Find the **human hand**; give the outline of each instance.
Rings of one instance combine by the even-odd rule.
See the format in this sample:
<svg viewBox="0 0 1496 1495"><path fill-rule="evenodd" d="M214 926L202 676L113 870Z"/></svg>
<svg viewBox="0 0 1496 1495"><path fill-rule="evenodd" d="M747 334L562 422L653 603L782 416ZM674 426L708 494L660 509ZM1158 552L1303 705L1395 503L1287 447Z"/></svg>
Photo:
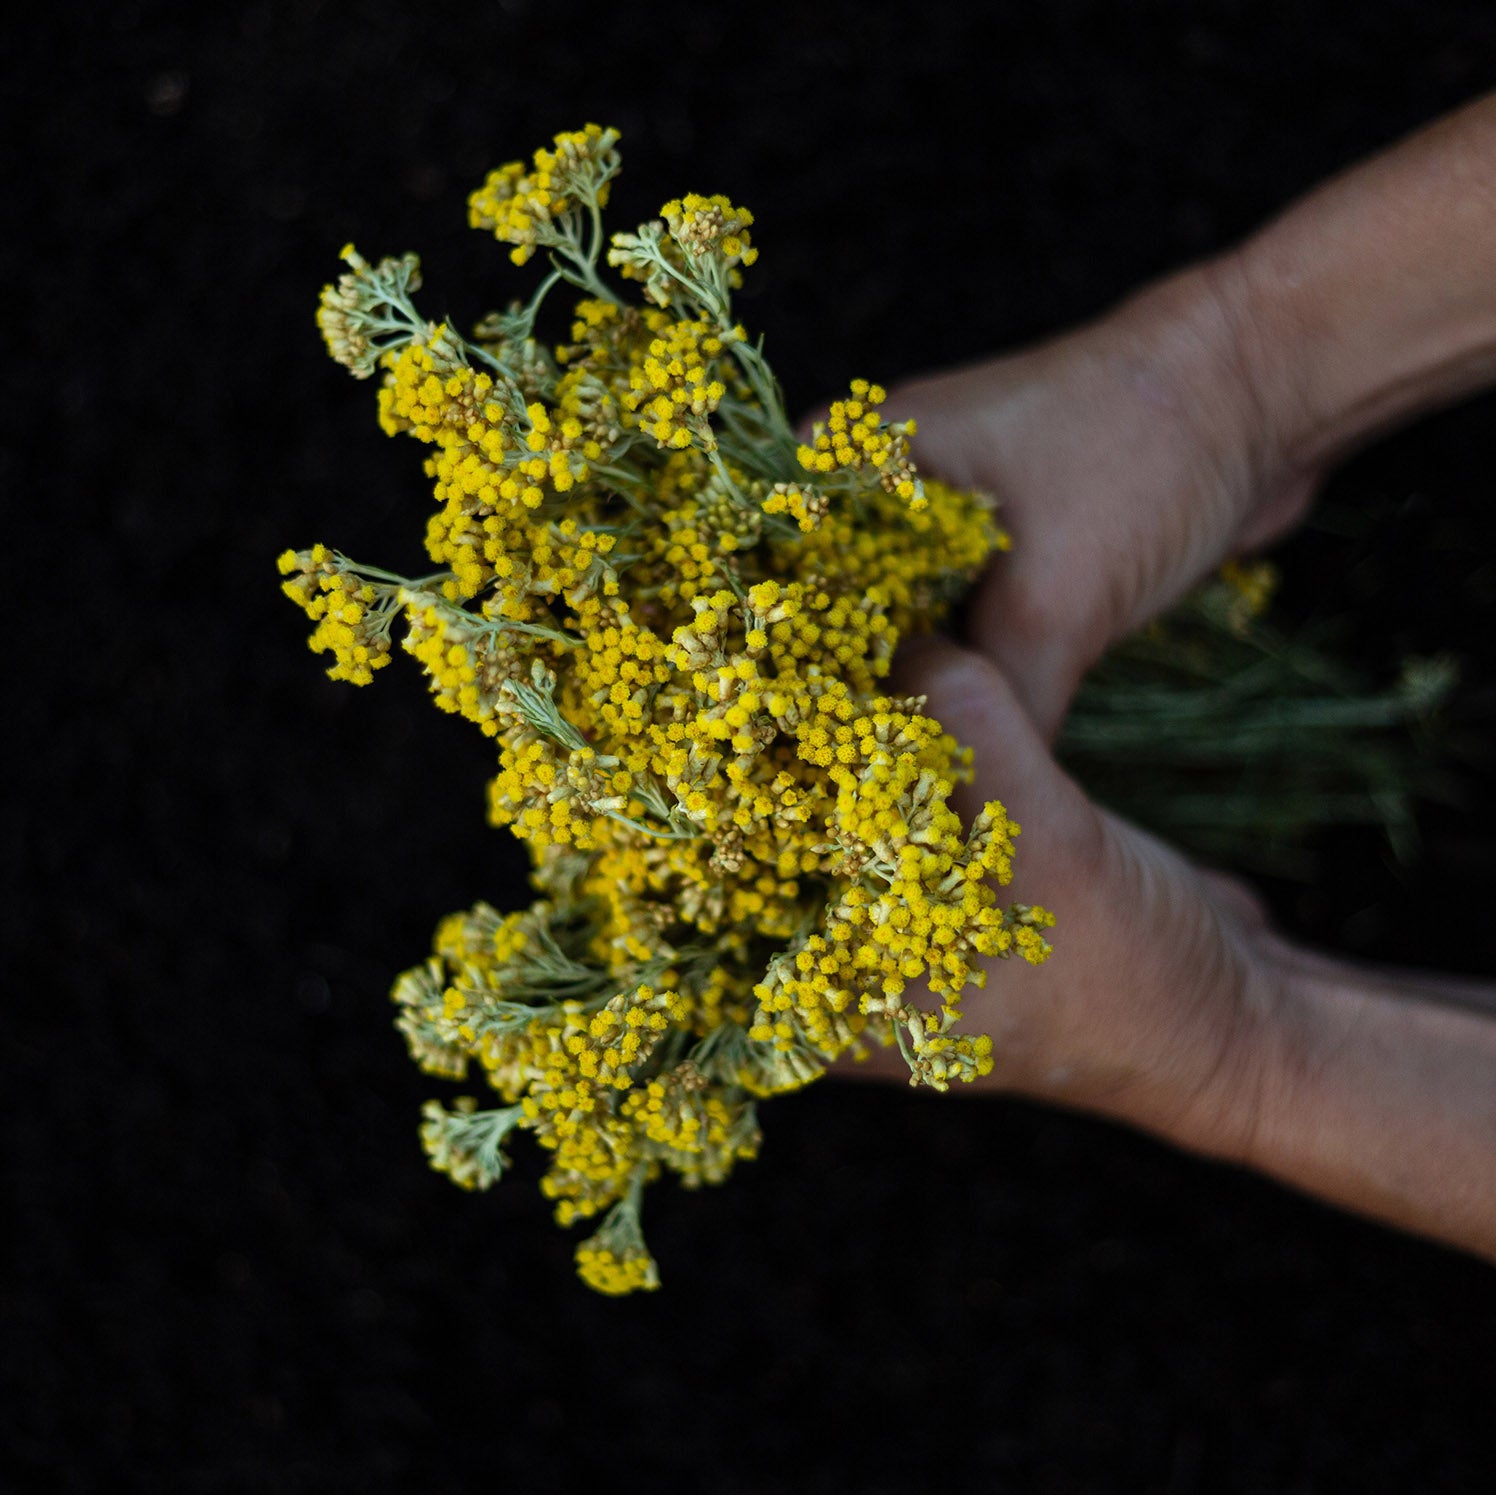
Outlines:
<svg viewBox="0 0 1496 1495"><path fill-rule="evenodd" d="M964 812L1000 798L1025 830L1016 859L1016 895L1056 911L1055 953L1038 971L991 964L988 986L967 998L968 1027L993 1034L994 1071L983 1083L1133 1123L1187 1148L1242 1162L1331 1201L1496 1259L1496 987L1417 973L1363 968L1296 948L1270 929L1251 893L1091 804L1047 752L1081 675L1106 647L1182 595L1227 556L1268 543L1300 518L1327 467L1377 429L1496 381L1496 196L1487 189L1496 157L1496 95L1492 94L1318 189L1233 253L1160 283L1089 326L980 366L911 382L888 397L886 416L920 422L913 455L936 477L996 492L1015 543L978 589L967 618L971 651L937 637L908 643L896 664L899 689L927 696L927 711L975 751L975 780L957 799ZM885 1053L867 1061L874 1073L902 1070Z"/></svg>
<svg viewBox="0 0 1496 1495"><path fill-rule="evenodd" d="M974 752L974 781L956 788L951 802L969 821L986 800L1000 799L1023 828L1015 859L1017 897L1059 911L1054 954L1039 968L991 960L986 987L966 992L964 1028L992 1035L994 1071L976 1083L1123 1119L1217 1154L1236 1155L1250 1129L1262 1055L1278 1009L1290 949L1268 927L1259 904L1241 883L1193 865L1162 842L1096 806L1056 763L1006 678L990 660L939 635L911 640L897 656L894 688L925 695L927 712ZM896 1049L863 1061L862 1072L894 1078L908 1075Z"/></svg>
<svg viewBox="0 0 1496 1495"><path fill-rule="evenodd" d="M951 803L968 818L987 800L1000 798L1019 824L1013 893L1057 912L1053 954L1038 968L991 959L986 986L965 993L965 1029L992 1035L994 1069L972 1088L1004 1090L1131 1124L1190 1150L1249 1166L1345 1207L1496 1259L1496 987L1437 976L1356 966L1298 948L1271 929L1253 895L1238 881L1194 865L1162 842L1094 805L1057 764L1007 679L991 661L938 635L907 644L895 664L895 689L925 694L927 711L974 751L974 781L958 788ZM896 1050L880 1050L862 1063L863 1073L895 1079L909 1072Z"/></svg>
<svg viewBox="0 0 1496 1495"><path fill-rule="evenodd" d="M918 419L913 456L936 476L996 493L1015 544L974 594L968 639L1008 670L1014 687L1046 738L1054 736L1079 678L1109 645L1175 601L1228 555L1265 545L1299 520L1327 468L1378 430L1496 382L1496 94L1489 94L1322 185L1233 250L1152 286L1094 322L1026 351L897 387L885 405L888 417Z"/></svg>
<svg viewBox="0 0 1496 1495"><path fill-rule="evenodd" d="M1256 388L1237 269L1228 257L1153 287L1099 320L1021 352L904 384L891 392L884 410L890 419L917 419L912 451L919 467L957 486L994 493L1014 544L979 584L967 607L967 640L1001 665L1044 738L1054 737L1079 680L1106 648L1182 596L1224 559L1275 539L1301 517L1320 475L1293 459L1273 405Z"/></svg>

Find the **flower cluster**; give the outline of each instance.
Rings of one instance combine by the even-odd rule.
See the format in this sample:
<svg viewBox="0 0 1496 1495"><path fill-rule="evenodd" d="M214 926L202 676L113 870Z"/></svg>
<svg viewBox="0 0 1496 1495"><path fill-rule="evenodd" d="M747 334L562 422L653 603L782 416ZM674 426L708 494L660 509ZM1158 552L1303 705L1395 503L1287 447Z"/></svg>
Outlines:
<svg viewBox="0 0 1496 1495"><path fill-rule="evenodd" d="M349 267L336 284L324 287L315 319L333 358L361 379L373 376L385 350L405 344L421 325L409 298L421 285L418 259L412 254L384 260L371 267L350 243L340 254Z"/></svg>
<svg viewBox="0 0 1496 1495"><path fill-rule="evenodd" d="M738 272L755 261L750 214L720 196L666 203L659 220L605 243L597 216L617 167L616 133L591 126L493 174L472 200L472 218L526 258L551 249L553 274L581 291L568 344L546 351L532 335L539 302L485 319L473 339L423 319L409 302L414 260L368 263L349 250L351 273L324 295L320 322L333 355L360 373L372 355L381 369L380 424L423 444L437 504L425 532L434 574L410 579L359 566L321 547L282 558L288 590L319 623L312 646L335 650L335 675L363 684L386 659L394 620L441 708L473 721L497 746L489 816L529 846L538 902L509 915L482 904L442 922L431 958L395 983L398 1024L418 1065L441 1078L482 1077L500 1104L428 1105L421 1134L433 1164L466 1188L486 1188L503 1173L508 1136L523 1129L550 1155L542 1186L561 1224L601 1218L576 1255L582 1279L606 1294L658 1285L639 1221L644 1186L668 1171L688 1185L719 1182L758 1149L757 1101L811 1082L838 1058L897 1043L916 1082L940 1089L991 1071L991 1041L960 1031L962 995L1000 958L1045 959L1050 914L997 896L1011 878L1015 825L996 801L965 827L949 802L969 757L914 698L891 696L882 685L899 638L932 625L1004 539L985 500L916 475L904 427L882 421L882 390L857 380L805 446L796 441L772 373L731 312ZM627 303L598 273L605 258L644 287L644 305Z"/></svg>
<svg viewBox="0 0 1496 1495"><path fill-rule="evenodd" d="M374 671L390 663L390 626L397 607L392 603L397 589L355 572L345 559L320 544L303 553L287 551L278 558L278 569L287 579L281 589L318 624L308 642L314 652L332 652L335 661L328 671L329 677L361 685L371 683Z"/></svg>
<svg viewBox="0 0 1496 1495"><path fill-rule="evenodd" d="M508 163L490 174L484 184L469 198L469 220L472 227L491 230L497 240L514 245L510 257L517 266L527 263L538 246L554 246L561 238L575 236L572 220L582 207L596 212L607 204L610 178L618 171L617 131L589 124L581 130L556 135L553 149L537 149L529 171L519 162Z"/></svg>
<svg viewBox="0 0 1496 1495"><path fill-rule="evenodd" d="M696 259L716 251L729 266L751 266L758 258L758 251L752 247L749 229L754 220L750 211L735 206L723 195L704 197L689 193L685 198L668 202L659 210L671 236L684 251Z"/></svg>
<svg viewBox="0 0 1496 1495"><path fill-rule="evenodd" d="M815 423L812 444L800 446L796 455L801 466L814 474L835 474L842 469L858 475L871 466L882 486L906 501L916 512L928 502L909 454L908 436L915 432L915 422L888 424L882 421L877 410L886 397L883 388L858 379L851 384L851 399L832 403L826 421Z"/></svg>

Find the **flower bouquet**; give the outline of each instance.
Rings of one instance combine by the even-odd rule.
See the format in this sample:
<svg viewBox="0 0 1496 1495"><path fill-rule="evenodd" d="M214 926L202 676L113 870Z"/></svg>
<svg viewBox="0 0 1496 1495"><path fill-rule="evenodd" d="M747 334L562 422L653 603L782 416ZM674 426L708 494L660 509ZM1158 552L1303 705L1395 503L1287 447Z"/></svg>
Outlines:
<svg viewBox="0 0 1496 1495"><path fill-rule="evenodd" d="M561 1224L599 1219L575 1253L582 1279L605 1294L658 1286L639 1220L644 1186L670 1172L689 1186L719 1182L759 1148L758 1101L812 1082L837 1060L896 1044L914 1082L941 1090L991 1071L991 1040L962 1030L962 998L994 958L1046 959L1053 914L998 895L1013 877L1016 826L996 800L965 826L949 802L970 758L914 698L882 688L898 640L935 626L1007 540L990 500L920 476L910 455L914 424L884 421L880 387L858 379L802 442L761 348L734 316L732 294L757 256L750 213L721 196L676 198L634 233L605 234L601 216L619 166L618 133L591 125L493 173L470 200L471 223L507 245L517 266L543 251L550 267L528 302L484 318L469 336L418 312L415 256L369 262L348 246L346 273L322 294L317 320L333 357L360 378L377 376L380 426L423 443L436 501L424 534L432 572L405 578L319 545L280 557L285 590L314 620L311 648L332 655L331 677L365 685L401 645L424 669L437 707L466 718L496 743L488 814L529 846L536 902L506 913L481 902L439 924L431 957L394 983L399 1028L423 1070L454 1082L476 1077L498 1102L428 1103L420 1135L434 1165L470 1189L500 1178L512 1132L527 1131L551 1158L540 1185ZM1266 574L1239 567L1086 693L1069 728L1075 753L1118 769L1117 795L1127 803L1127 743L1152 740L1145 777L1154 777L1169 733L1218 769L1255 703L1323 702L1324 679L1252 633ZM548 348L534 331L542 303L562 283L579 293L567 342ZM1252 653L1253 683L1206 705L1201 681L1241 677L1232 649ZM1437 695L1428 683L1382 699L1382 719L1399 719ZM1315 780L1297 825L1323 800Z"/></svg>

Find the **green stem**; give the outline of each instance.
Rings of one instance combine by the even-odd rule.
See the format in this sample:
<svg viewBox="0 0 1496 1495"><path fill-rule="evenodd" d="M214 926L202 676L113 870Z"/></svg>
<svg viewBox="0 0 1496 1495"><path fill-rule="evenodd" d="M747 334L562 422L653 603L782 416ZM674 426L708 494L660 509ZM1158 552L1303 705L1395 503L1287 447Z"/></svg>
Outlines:
<svg viewBox="0 0 1496 1495"><path fill-rule="evenodd" d="M371 566L359 563L340 552L333 553L342 564L341 569L354 573L366 579L375 580L410 591L420 590L432 584L449 580L453 574L450 570L436 573L417 579L412 579Z"/></svg>
<svg viewBox="0 0 1496 1495"><path fill-rule="evenodd" d="M763 357L762 348L733 337L731 344L734 354L743 366L755 395L768 418L769 430L792 451L797 444L784 407L782 395L777 382Z"/></svg>
<svg viewBox="0 0 1496 1495"><path fill-rule="evenodd" d="M600 213L595 202L589 204L593 222L594 251L590 254L582 246L575 231L573 215L568 214L562 221L568 225L550 247L559 251L570 263L570 270L553 258L554 273L595 297L617 305L622 305L621 298L599 278L596 268L596 250L600 245L602 230Z"/></svg>
<svg viewBox="0 0 1496 1495"><path fill-rule="evenodd" d="M595 811L607 818L648 836L663 840L685 841L699 839L700 832L684 832L674 827L669 830L658 830L628 816L611 811Z"/></svg>
<svg viewBox="0 0 1496 1495"><path fill-rule="evenodd" d="M585 641L580 637L558 629L552 629L542 625L510 620L473 620L484 631L496 634L513 633L543 638L570 648L581 647Z"/></svg>

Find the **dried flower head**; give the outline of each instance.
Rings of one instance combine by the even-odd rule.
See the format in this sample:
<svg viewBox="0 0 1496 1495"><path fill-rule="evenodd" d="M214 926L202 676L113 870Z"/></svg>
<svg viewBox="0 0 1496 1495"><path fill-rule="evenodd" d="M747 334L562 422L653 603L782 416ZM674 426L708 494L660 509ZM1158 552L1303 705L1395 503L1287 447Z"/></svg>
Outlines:
<svg viewBox="0 0 1496 1495"><path fill-rule="evenodd" d="M467 1187L485 1188L502 1174L506 1138L523 1129L551 1156L541 1187L561 1223L605 1217L576 1255L582 1279L607 1294L656 1287L660 1277L639 1228L643 1188L666 1171L691 1184L720 1181L758 1149L757 1101L814 1081L836 1059L897 1043L916 1083L941 1089L991 1071L991 1042L960 1031L962 991L983 981L992 958L1045 959L1050 914L997 896L1011 877L1016 826L995 801L967 828L949 804L968 758L918 700L891 696L881 686L899 637L931 625L1004 540L982 498L918 477L905 426L882 421L883 391L859 380L805 445L796 440L771 370L731 311L739 272L756 260L751 215L722 196L675 199L637 233L605 239L599 214L617 166L616 133L591 126L493 174L472 200L472 221L513 246L517 263L546 248L554 269L530 304L488 317L471 339L414 311L414 259L352 265L318 313L333 355L359 374L381 370L380 424L423 445L436 502L424 535L435 572L412 579L361 566L323 548L283 558L288 590L318 624L312 646L334 651L336 676L364 684L387 659L396 622L442 709L473 721L498 749L489 816L529 846L540 902L508 915L482 904L442 922L431 958L395 983L398 1024L418 1065L446 1079L480 1074L503 1104L428 1105L421 1133L434 1165ZM547 352L532 337L537 307L559 280L580 291L569 344ZM603 258L644 288L644 305L628 304L599 274Z"/></svg>

